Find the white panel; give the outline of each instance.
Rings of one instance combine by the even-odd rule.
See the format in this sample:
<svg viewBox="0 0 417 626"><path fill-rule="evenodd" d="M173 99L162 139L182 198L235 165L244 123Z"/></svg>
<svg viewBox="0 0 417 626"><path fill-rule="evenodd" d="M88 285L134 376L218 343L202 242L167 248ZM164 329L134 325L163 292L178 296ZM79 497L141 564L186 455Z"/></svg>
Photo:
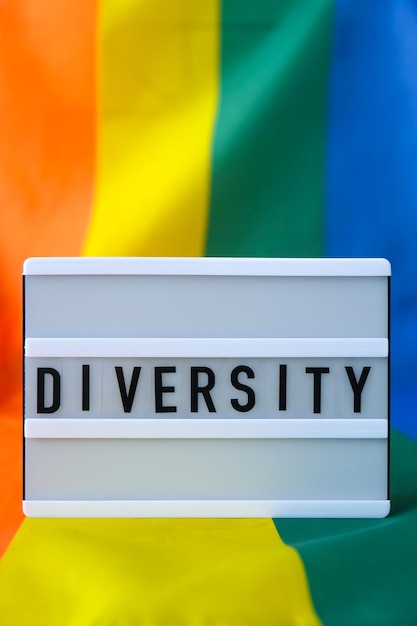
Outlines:
<svg viewBox="0 0 417 626"><path fill-rule="evenodd" d="M36 516L311 516L384 516L388 514L389 325L388 310L390 264L383 259L40 258L25 262L25 514Z"/></svg>
<svg viewBox="0 0 417 626"><path fill-rule="evenodd" d="M77 275L94 274L117 275L135 274L154 275L209 275L284 276L387 276L391 274L391 264L385 259L321 259L283 258L279 259L261 258L181 258L119 257L107 258L99 257L79 258L58 258L32 258L25 261L23 273L27 275Z"/></svg>
<svg viewBox="0 0 417 626"><path fill-rule="evenodd" d="M69 500L108 499L134 500L205 499L317 500L380 500L387 497L387 439L153 439L27 439L25 448L26 462L31 469L26 478L26 498L30 500L65 499Z"/></svg>
<svg viewBox="0 0 417 626"><path fill-rule="evenodd" d="M388 438L388 423L387 419L359 420L308 420L304 419L292 420L283 419L277 420L214 420L148 419L142 420L120 419L61 419L57 420L45 419L26 419L24 431L26 438L73 438L109 438L113 439L140 438L214 438L218 439L229 438L341 438Z"/></svg>
<svg viewBox="0 0 417 626"><path fill-rule="evenodd" d="M295 518L300 517L325 518L382 518L388 516L390 509L390 501L386 500L377 501L371 500L325 501L311 500L299 501L295 500L281 501L250 500L238 501L211 500L173 501L169 500L127 501L95 500L91 501L34 500L23 502L23 511L29 517L51 517L60 518L73 517L100 518L104 517L123 518L141 517L146 518L162 517L167 518L185 517L196 518L214 517L219 518L229 517L238 518L258 517L263 518Z"/></svg>
<svg viewBox="0 0 417 626"><path fill-rule="evenodd" d="M322 338L386 338L388 328L387 305L387 277L330 277L230 276L120 276L30 276L25 279L26 319L26 336L44 338L58 337L93 338L107 337L170 338Z"/></svg>
<svg viewBox="0 0 417 626"><path fill-rule="evenodd" d="M94 338L28 338L25 343L25 357L184 357L242 357L246 358L257 357L388 357L388 340L384 338L266 338L209 338Z"/></svg>

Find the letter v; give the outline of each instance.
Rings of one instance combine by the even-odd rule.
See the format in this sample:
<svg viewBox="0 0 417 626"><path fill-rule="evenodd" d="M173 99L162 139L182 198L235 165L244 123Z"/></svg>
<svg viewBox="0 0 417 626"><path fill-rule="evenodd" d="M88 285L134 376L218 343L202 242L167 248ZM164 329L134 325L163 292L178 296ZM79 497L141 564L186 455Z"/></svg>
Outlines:
<svg viewBox="0 0 417 626"><path fill-rule="evenodd" d="M126 388L126 384L122 367L116 365L115 369L120 391L122 401L125 414L131 412L134 399L139 378L141 367L134 367L130 384L128 392Z"/></svg>

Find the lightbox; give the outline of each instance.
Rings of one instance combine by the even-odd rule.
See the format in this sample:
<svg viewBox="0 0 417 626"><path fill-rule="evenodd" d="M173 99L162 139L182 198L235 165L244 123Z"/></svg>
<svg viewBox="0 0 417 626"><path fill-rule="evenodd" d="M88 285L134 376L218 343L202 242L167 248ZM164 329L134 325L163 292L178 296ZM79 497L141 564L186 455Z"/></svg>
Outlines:
<svg viewBox="0 0 417 626"><path fill-rule="evenodd" d="M32 258L24 263L24 513L36 517L383 517L389 513L389 290L390 264L385 259L229 259L207 258Z"/></svg>

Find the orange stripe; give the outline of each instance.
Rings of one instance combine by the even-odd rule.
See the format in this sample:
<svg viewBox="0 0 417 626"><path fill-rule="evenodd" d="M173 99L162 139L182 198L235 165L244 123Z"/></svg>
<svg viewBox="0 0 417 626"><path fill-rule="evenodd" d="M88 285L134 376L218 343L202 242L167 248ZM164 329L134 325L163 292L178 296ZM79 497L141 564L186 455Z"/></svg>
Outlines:
<svg viewBox="0 0 417 626"><path fill-rule="evenodd" d="M20 450L20 429L14 421L20 419L16 405L5 408L13 396L21 396L21 267L25 257L43 255L75 255L80 253L92 205L95 139L95 50L96 4L82 0L63 0L57 4L45 0L7 0L0 5L0 57L3 63L0 78L0 340L0 412L2 421L0 433L0 515L2 520L13 520L12 527L0 529L0 554L23 518L20 512L21 457ZM11 450L15 450L17 457L13 463L5 464Z"/></svg>

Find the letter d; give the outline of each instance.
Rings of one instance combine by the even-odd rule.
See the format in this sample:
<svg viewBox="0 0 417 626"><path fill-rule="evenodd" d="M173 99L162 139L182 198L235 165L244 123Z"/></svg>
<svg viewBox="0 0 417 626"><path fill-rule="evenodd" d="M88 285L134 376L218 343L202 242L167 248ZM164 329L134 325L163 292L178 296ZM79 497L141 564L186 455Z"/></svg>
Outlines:
<svg viewBox="0 0 417 626"><path fill-rule="evenodd" d="M37 413L52 413L57 411L60 406L61 384L60 375L58 371L52 368L37 368ZM52 376L52 402L49 406L45 406L45 379L46 375Z"/></svg>

